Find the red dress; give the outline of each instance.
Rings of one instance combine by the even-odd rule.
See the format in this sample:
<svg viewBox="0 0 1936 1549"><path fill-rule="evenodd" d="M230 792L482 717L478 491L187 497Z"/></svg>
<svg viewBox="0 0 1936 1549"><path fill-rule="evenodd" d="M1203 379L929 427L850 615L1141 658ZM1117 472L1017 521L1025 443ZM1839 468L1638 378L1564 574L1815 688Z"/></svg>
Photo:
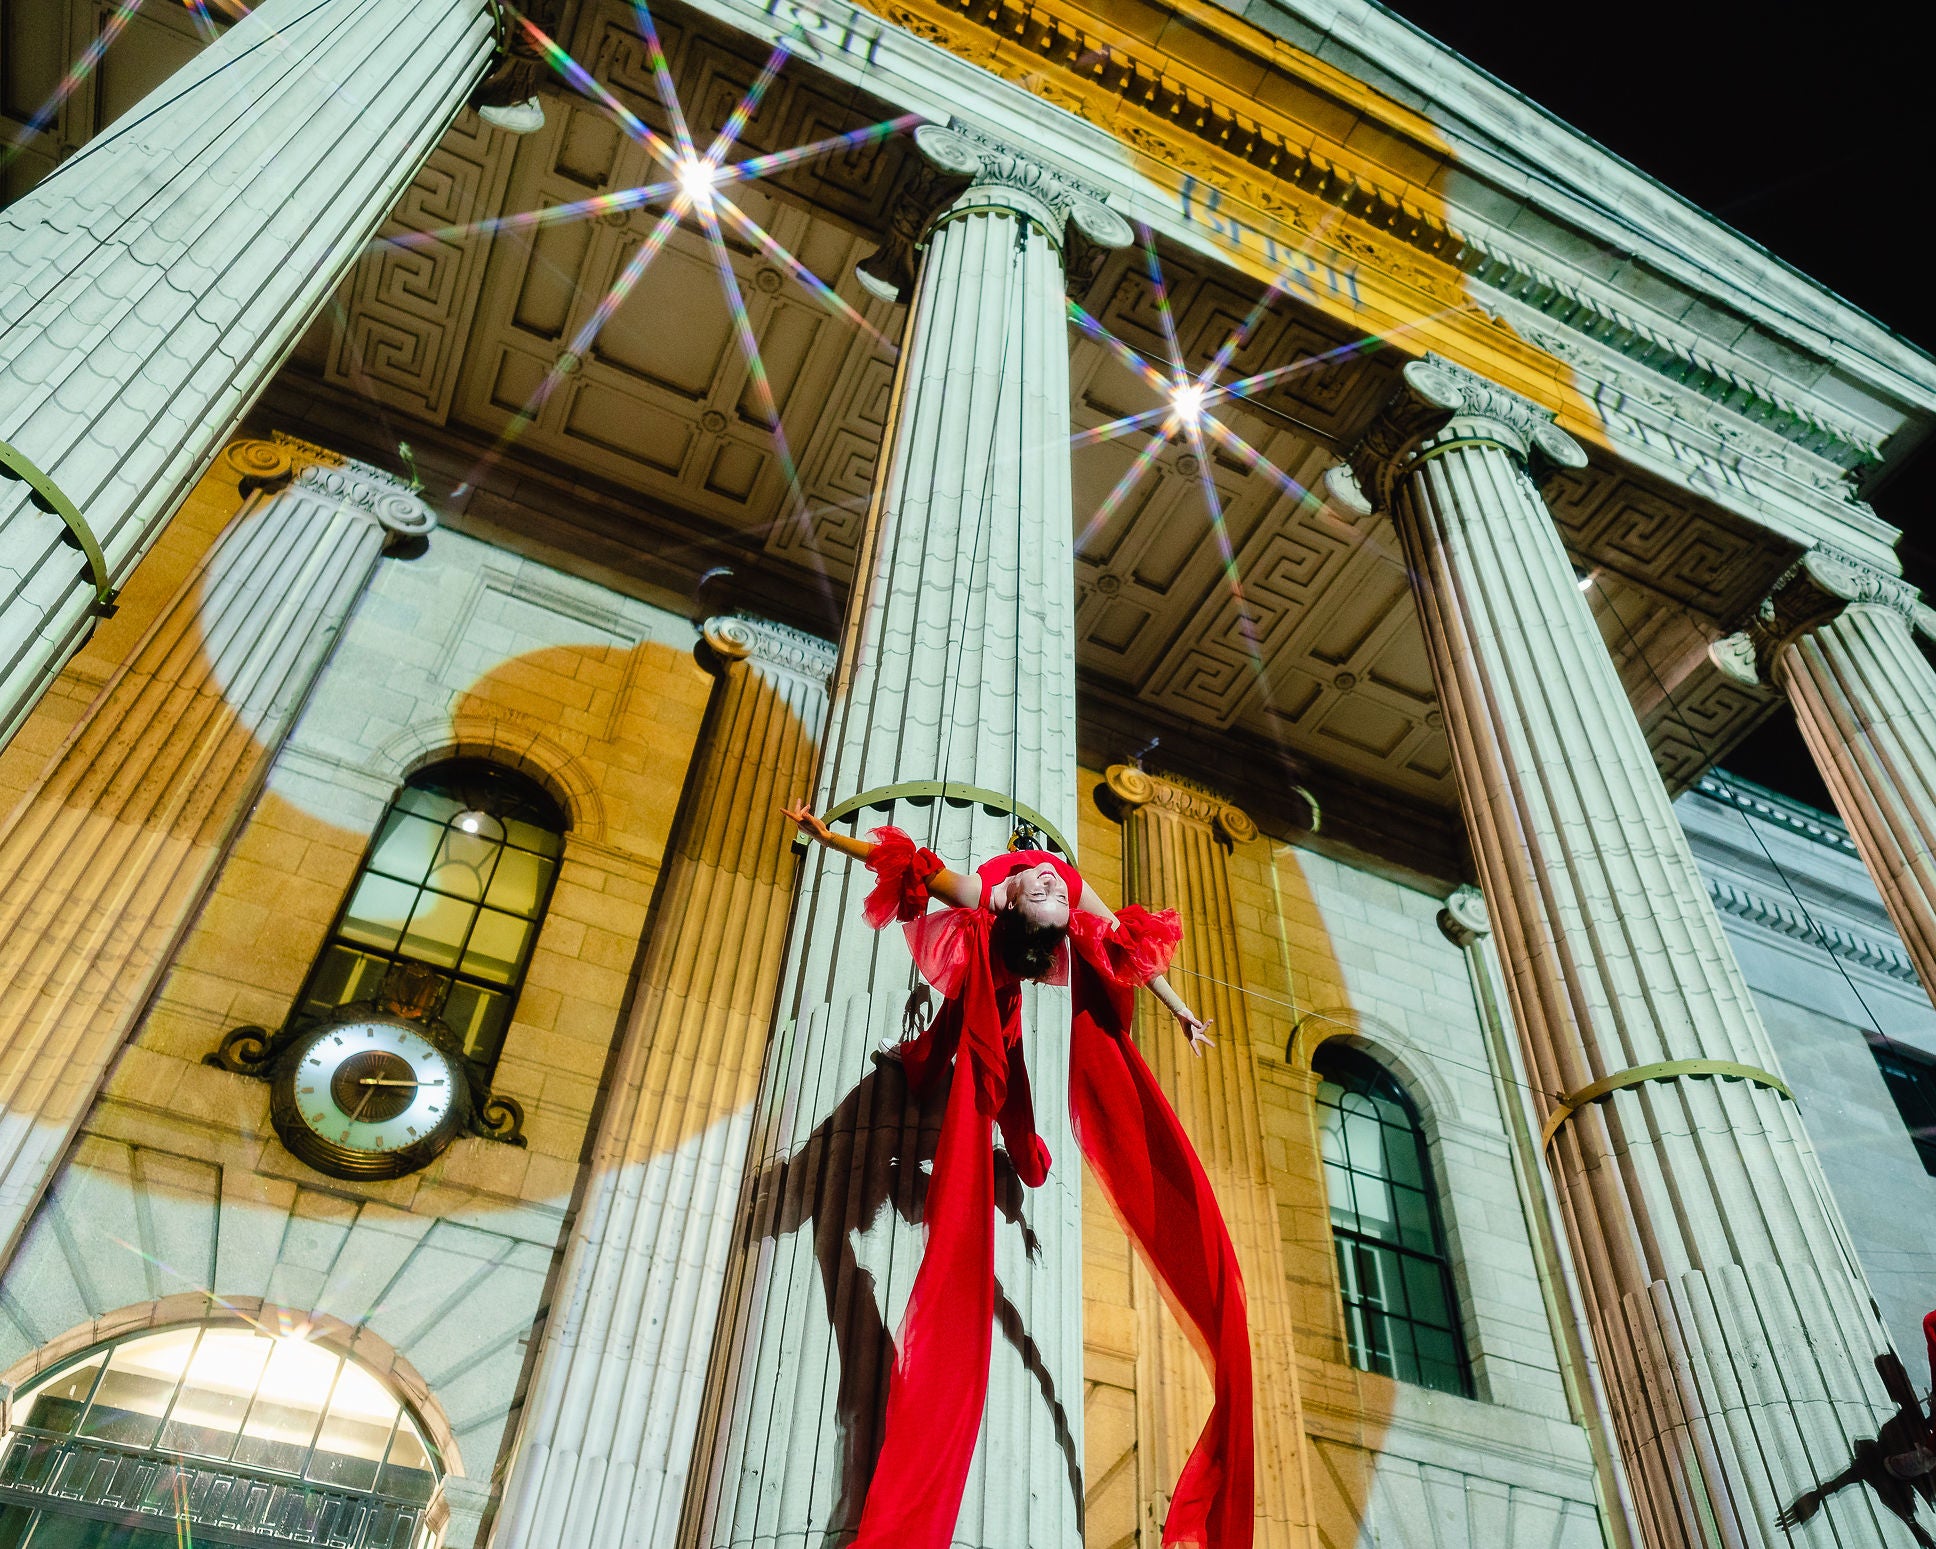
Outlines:
<svg viewBox="0 0 1936 1549"><path fill-rule="evenodd" d="M928 911L927 883L942 863L898 829L882 828L868 865L880 878L864 909L875 928L900 918L921 973L946 999L927 1031L902 1049L903 1066L916 1093L934 1090L950 1067L970 1078L952 1081L924 1213L927 1244L898 1340L881 1450L853 1549L946 1549L952 1538L985 1400L994 1318L992 1129L997 1126L1022 1182L1039 1187L1052 1161L1036 1130L1020 1039L1021 985L991 947L990 890L1015 871L1052 863L1068 886L1072 911L1068 943L1045 982L1071 985L1070 1106L1076 1138L1104 1191L1206 1360L1213 1380L1213 1411L1178 1481L1163 1531L1165 1549L1250 1549L1254 1509L1251 1369L1241 1275L1227 1229L1191 1143L1129 1035L1136 988L1165 970L1182 934L1174 913L1126 905L1115 924L1077 909L1084 880L1064 859L1040 850L1007 853L978 867L984 908Z"/></svg>

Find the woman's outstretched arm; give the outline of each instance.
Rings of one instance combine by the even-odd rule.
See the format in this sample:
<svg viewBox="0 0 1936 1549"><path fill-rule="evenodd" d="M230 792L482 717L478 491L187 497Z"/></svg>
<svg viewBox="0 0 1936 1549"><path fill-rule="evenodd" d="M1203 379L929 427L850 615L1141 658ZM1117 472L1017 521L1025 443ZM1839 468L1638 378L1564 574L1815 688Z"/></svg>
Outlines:
<svg viewBox="0 0 1936 1549"><path fill-rule="evenodd" d="M801 801L792 806L782 805L782 811L806 837L838 853L865 863L870 860L878 846L874 841L835 832ZM954 907L978 908L981 902L979 879L965 876L944 867L929 879L927 885L930 895Z"/></svg>
<svg viewBox="0 0 1936 1549"><path fill-rule="evenodd" d="M1156 975L1147 982L1147 987L1176 1019L1181 1029L1189 1037L1191 1052L1200 1058L1204 1048L1215 1048L1215 1042L1206 1034L1210 1023L1198 1017L1168 983L1164 975ZM1114 925L1118 923L1117 917L1085 879L1082 894L1077 906L1082 911L1100 916Z"/></svg>

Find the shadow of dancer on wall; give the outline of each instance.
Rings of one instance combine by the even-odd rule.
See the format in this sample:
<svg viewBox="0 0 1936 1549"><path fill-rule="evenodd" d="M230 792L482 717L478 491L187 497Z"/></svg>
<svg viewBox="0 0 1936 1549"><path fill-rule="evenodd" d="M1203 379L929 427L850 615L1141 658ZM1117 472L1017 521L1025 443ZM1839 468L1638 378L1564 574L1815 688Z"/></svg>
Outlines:
<svg viewBox="0 0 1936 1549"><path fill-rule="evenodd" d="M1902 1521L1923 1549L1936 1549L1936 1541L1915 1519L1917 1498L1936 1509L1936 1475L1928 1472L1906 1476L1898 1472L1906 1458L1914 1457L1931 1435L1931 1423L1898 1356L1892 1350L1876 1357L1875 1365L1890 1399L1897 1405L1896 1413L1882 1425L1875 1437L1856 1441L1848 1468L1802 1493L1779 1514L1777 1524L1790 1532L1811 1520L1830 1496L1851 1485L1864 1484L1875 1493L1881 1504Z"/></svg>
<svg viewBox="0 0 1936 1549"><path fill-rule="evenodd" d="M750 1183L751 1218L757 1238L776 1239L809 1229L840 1370L835 1406L839 1453L839 1493L826 1526L826 1543L842 1542L857 1525L876 1463L894 1349L875 1279L855 1255L854 1240L891 1208L911 1226L922 1223L932 1161L938 1145L949 1085L941 1080L923 1103L914 1099L899 1063L884 1059L841 1100L798 1150L767 1165ZM1083 1498L1081 1465L1066 1410L1041 1351L998 1277L995 1286L996 1326L1032 1376L1050 1413L1080 1522ZM1025 1189L1004 1149L994 1149L995 1206L1002 1218L1020 1229L1028 1258L1040 1259L1041 1245L1023 1210Z"/></svg>

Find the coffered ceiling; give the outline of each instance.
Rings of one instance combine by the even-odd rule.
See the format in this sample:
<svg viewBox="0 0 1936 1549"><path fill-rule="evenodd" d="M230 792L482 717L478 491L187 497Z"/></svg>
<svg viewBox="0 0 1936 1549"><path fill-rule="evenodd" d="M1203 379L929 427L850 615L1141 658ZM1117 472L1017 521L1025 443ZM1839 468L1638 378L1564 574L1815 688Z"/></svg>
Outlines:
<svg viewBox="0 0 1936 1549"><path fill-rule="evenodd" d="M576 486L595 493L622 548L628 502L656 517L635 523L637 571L663 571L668 520L710 551L777 568L820 597L850 578L891 394L896 348L834 313L753 242L734 240L728 262L795 464L807 519L790 485L765 398L750 378L713 252L698 233L681 228L580 355L572 342L611 297L657 215L650 207L493 236L475 232L365 255L290 367L361 413L374 452L413 438L497 493L538 469L528 501L556 506ZM1438 807L1452 804L1449 756L1406 573L1389 524L1295 493L1214 448L1206 471L1182 442L1171 442L1114 510L1094 521L1145 439L1136 435L1074 452L1079 665L1091 689L1204 729L1206 750L1277 746L1300 760ZM1776 544L1616 468L1594 466L1553 491L1554 514L1581 564L1597 576L1596 613L1669 780L1684 784L1764 714L1772 698L1722 676L1707 659L1707 639L1748 613L1789 558ZM385 233L430 232L630 189L664 175L602 107L555 90L538 133L515 138L462 114L393 215ZM1401 360L1280 297L1231 361L1234 375L1304 363L1251 401L1227 401L1214 412L1307 492L1390 396ZM920 171L905 135L844 148L732 195L772 236L893 342L903 310L869 295L852 272L881 242ZM712 34L668 6L660 24L678 88L701 140L725 121L766 61L752 41ZM794 60L781 71L743 135L747 155L840 135L890 114ZM1200 368L1253 309L1256 286L1187 254L1163 252L1182 350ZM668 130L628 6L586 4L566 44L634 113ZM1138 259L1115 254L1081 288L1080 301L1118 337L1158 362L1165 358L1161 321ZM1098 344L1071 330L1072 417L1079 430L1154 406L1154 392ZM70 105L80 140L128 86L104 73L95 101ZM98 0L68 0L71 28L99 27ZM185 58L196 39L170 16L163 42ZM1205 476L1216 488L1223 534L1210 521ZM0 0L0 18L16 30L21 0Z"/></svg>

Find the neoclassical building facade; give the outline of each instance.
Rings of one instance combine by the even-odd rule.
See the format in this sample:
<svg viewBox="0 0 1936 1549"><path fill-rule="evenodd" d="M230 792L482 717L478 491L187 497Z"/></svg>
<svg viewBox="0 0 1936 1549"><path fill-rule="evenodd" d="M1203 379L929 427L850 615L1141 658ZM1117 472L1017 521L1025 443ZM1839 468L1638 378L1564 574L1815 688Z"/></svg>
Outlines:
<svg viewBox="0 0 1936 1549"><path fill-rule="evenodd" d="M1186 932L1174 979L1219 1038L1201 1062L1154 1013L1136 1035L1205 1161L1244 1267L1257 1388L1257 1543L1270 1549L1909 1545L1913 1530L1847 1469L1906 1446L1936 1276L1936 675L1920 637L1936 632L1865 495L1936 423L1936 361L1385 12L1326 0L663 0L288 0L165 7L0 1L0 1385L0 1545L838 1549L866 1492L939 1122L871 1052L919 1009L907 951L861 921L859 868L795 846L781 804L804 797L848 832L892 821L962 863L1031 826L1110 898L1178 909ZM999 1189L992 1387L956 1540L975 1549L1158 1549L1169 1492L1209 1402L1198 1361L1076 1156L1061 1058L1067 991L1039 986L1024 1014L1051 1177ZM1727 753L1767 716L1796 717L1835 814L1728 776Z"/></svg>

